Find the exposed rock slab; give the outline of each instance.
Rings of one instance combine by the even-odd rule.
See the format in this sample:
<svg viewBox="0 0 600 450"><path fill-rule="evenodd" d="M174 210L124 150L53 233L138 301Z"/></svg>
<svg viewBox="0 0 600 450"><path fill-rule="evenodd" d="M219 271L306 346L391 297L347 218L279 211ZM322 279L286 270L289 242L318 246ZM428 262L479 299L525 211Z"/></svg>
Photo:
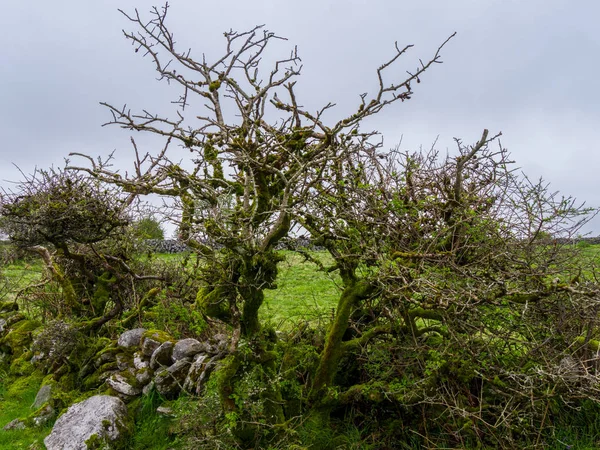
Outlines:
<svg viewBox="0 0 600 450"><path fill-rule="evenodd" d="M131 432L131 427L127 419L127 408L121 400L115 397L103 395L98 395L76 404L68 408L67 412L58 418L49 436L45 438L44 442L48 450L88 450L88 443L96 445L100 448L112 448L123 443Z"/></svg>

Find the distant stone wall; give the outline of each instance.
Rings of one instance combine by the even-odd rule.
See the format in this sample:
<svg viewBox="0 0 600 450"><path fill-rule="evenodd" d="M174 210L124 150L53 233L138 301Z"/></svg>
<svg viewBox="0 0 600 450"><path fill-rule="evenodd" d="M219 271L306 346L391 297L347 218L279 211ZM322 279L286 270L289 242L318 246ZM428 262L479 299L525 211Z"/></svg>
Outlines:
<svg viewBox="0 0 600 450"><path fill-rule="evenodd" d="M185 252L190 250L188 246L184 243L180 241L176 240L167 240L153 239L149 239L144 241L145 250L149 250L158 253L180 253Z"/></svg>
<svg viewBox="0 0 600 450"><path fill-rule="evenodd" d="M149 239L144 241L144 250L149 250L158 253L178 253L190 251L190 248L183 242L176 240L167 240ZM292 250L299 249L322 250L323 248L312 244L309 238L304 236L294 237L283 240L277 245L277 250ZM209 245L206 241L205 244Z"/></svg>
<svg viewBox="0 0 600 450"><path fill-rule="evenodd" d="M556 239L557 242L561 244L577 244L581 242L584 242L590 245L596 245L600 244L600 236L596 236L598 237L587 237L565 238L560 238Z"/></svg>
<svg viewBox="0 0 600 450"><path fill-rule="evenodd" d="M190 248L183 242L175 240L166 240L150 239L143 242L147 249L159 253L178 253L190 251ZM285 239L278 243L277 250L295 250L300 249L317 250L323 250L323 247L314 245L308 237L304 236L292 237ZM582 242L592 245L600 245L600 236L595 237L561 238L553 240L560 244L576 244ZM206 241L205 244L209 245Z"/></svg>

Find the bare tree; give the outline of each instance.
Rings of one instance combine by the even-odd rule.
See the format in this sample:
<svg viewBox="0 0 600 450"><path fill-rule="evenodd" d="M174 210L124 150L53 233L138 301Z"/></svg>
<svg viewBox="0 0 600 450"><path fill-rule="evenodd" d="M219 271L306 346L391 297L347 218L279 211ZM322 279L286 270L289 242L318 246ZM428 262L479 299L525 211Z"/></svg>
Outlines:
<svg viewBox="0 0 600 450"><path fill-rule="evenodd" d="M271 42L284 39L260 26L245 33L225 32L225 55L209 63L203 55L199 60L192 57L191 50L176 49L174 36L167 28L168 6L152 9L150 21L145 21L136 10L133 15L122 12L138 29L134 32L124 32L135 48L153 61L161 79L181 87L182 93L176 101L180 108L176 118L172 119L148 112L136 113L104 103L113 115L111 123L128 129L166 136L166 145L157 156L141 155L134 143L136 156L134 173L123 176L110 170L106 163L81 154L90 161L90 167L71 167L89 173L101 180L116 184L133 195L157 194L176 198L181 209L180 237L216 264L225 278L208 280L201 301L231 319L243 335L252 336L259 330L258 310L263 300L263 289L272 287L275 281L277 256L273 251L277 243L288 234L292 224L292 210L304 200L323 175L323 170L341 142L365 143L373 134L359 132L359 123L391 103L411 99L412 86L431 65L440 62L440 51L447 41L442 44L431 59L406 76L390 83L384 82L384 75L412 46L396 47L394 56L377 70L378 92L371 98L363 94L356 112L328 126L323 119L323 113L335 105L328 103L316 112L307 111L297 102L294 87L301 70L300 61L295 47L287 57L278 60L266 75L259 71L263 55ZM169 159L169 148L176 141L191 151L191 164L189 170ZM197 99L206 107L206 114L190 119L185 116Z"/></svg>
<svg viewBox="0 0 600 450"><path fill-rule="evenodd" d="M207 260L201 276L204 284L197 301L207 315L228 322L235 330L230 349L233 355L228 372L232 379L241 363L249 357L238 354L240 338L253 344L253 359L274 374L274 354L259 340L260 324L258 313L264 299L264 290L276 287L277 264L282 258L275 250L278 243L288 235L295 223L296 211L312 197L318 185L330 175L326 172L333 159L342 163L353 146L366 146L375 133L360 130L361 120L379 113L385 106L411 99L414 84L420 83L422 74L440 61L440 51L453 35L443 42L430 59L420 62L415 70L404 75L391 73L412 46L396 47L392 56L376 70L378 88L373 96L361 94L356 110L340 120L327 123L323 114L335 106L329 102L314 112L303 108L296 96L295 85L302 68L296 48L265 72L263 58L271 44L285 39L259 26L245 32L224 32L225 52L211 62L204 56L194 57L191 50L179 49L167 23L168 6L152 9L148 21L136 9L132 15L121 11L137 30L123 33L138 52L152 60L160 79L180 88L180 94L175 101L178 110L174 119L147 111L137 112L103 102L113 116L109 124L165 137L165 145L158 154L140 152L134 141L135 171L122 175L111 169L109 161L98 161L88 155L76 154L89 162L88 166L71 166L72 170L87 172L99 180L119 186L132 196L156 194L171 198L178 208L180 238ZM269 422L284 422L280 395L274 390L267 404ZM183 165L171 158L175 143L190 150L190 161ZM222 397L225 408L236 408L230 398L232 384L223 383Z"/></svg>

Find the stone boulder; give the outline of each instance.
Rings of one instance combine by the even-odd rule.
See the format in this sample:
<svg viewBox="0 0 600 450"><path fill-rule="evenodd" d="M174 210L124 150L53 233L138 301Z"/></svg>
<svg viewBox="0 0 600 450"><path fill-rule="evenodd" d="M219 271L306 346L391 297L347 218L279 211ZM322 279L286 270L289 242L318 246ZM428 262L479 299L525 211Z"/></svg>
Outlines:
<svg viewBox="0 0 600 450"><path fill-rule="evenodd" d="M154 385L157 391L166 398L173 398L177 396L182 389L191 364L189 359L180 359L172 365L167 368L157 371L154 380Z"/></svg>
<svg viewBox="0 0 600 450"><path fill-rule="evenodd" d="M39 390L31 407L33 409L38 409L42 407L46 403L50 401L52 392L52 388L51 385L43 385Z"/></svg>
<svg viewBox="0 0 600 450"><path fill-rule="evenodd" d="M124 331L118 339L118 345L122 347L128 348L137 347L139 346L143 335L146 330L143 328L137 328L132 330Z"/></svg>
<svg viewBox="0 0 600 450"><path fill-rule="evenodd" d="M92 396L84 401L73 405L57 420L49 436L43 440L48 450L86 450L90 448L109 448L122 447L132 431L132 426L128 418L126 405L118 398L104 395Z"/></svg>
<svg viewBox="0 0 600 450"><path fill-rule="evenodd" d="M178 341L173 347L172 359L174 363L182 359L192 357L200 353L206 353L210 352L210 347L208 344L200 343L197 339L189 338Z"/></svg>
<svg viewBox="0 0 600 450"><path fill-rule="evenodd" d="M169 334L159 330L149 330L145 331L142 337L141 350L145 356L150 357L157 348L162 344L167 341L171 342L175 340L169 335Z"/></svg>
<svg viewBox="0 0 600 450"><path fill-rule="evenodd" d="M161 366L167 366L171 365L172 361L172 354L174 346L172 342L165 342L159 346L153 353L150 360L150 369L156 369Z"/></svg>

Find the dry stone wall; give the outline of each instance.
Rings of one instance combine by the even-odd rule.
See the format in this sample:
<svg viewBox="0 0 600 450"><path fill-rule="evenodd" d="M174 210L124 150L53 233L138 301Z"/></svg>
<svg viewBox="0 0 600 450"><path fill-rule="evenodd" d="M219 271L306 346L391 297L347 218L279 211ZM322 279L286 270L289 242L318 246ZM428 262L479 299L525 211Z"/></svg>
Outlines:
<svg viewBox="0 0 600 450"><path fill-rule="evenodd" d="M0 303L0 365L6 368L15 380L36 375L42 384L31 408L31 414L0 425L8 429L21 429L43 425L63 411L45 442L48 449L85 449L93 441L111 446L131 432L123 414L123 405L154 390L167 399L177 398L183 391L200 396L212 372L227 354L229 346L229 337L220 333L205 341L189 338L177 340L163 331L138 328L125 331L115 340L100 338L94 340L94 347L87 348L90 357L81 358L76 348L64 342L75 342L73 326L63 322L55 322L44 326L38 321L27 319L13 302ZM65 392L61 383L63 378L72 379L72 369L77 376L77 393ZM93 392L103 393L71 405L63 403L65 398L85 397ZM96 425L108 423L112 425L103 431ZM102 415L94 415L94 411L104 411ZM96 421L92 416L102 417ZM87 427L79 426L85 422Z"/></svg>

